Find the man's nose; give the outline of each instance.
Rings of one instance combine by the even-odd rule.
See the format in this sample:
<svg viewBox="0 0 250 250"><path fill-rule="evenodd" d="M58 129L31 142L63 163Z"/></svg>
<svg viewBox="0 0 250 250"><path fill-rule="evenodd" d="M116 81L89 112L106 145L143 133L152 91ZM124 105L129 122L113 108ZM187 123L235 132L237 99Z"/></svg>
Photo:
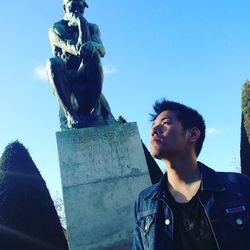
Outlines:
<svg viewBox="0 0 250 250"><path fill-rule="evenodd" d="M151 136L155 135L159 135L161 132L161 130L160 125L154 125L156 126L152 127L151 132Z"/></svg>

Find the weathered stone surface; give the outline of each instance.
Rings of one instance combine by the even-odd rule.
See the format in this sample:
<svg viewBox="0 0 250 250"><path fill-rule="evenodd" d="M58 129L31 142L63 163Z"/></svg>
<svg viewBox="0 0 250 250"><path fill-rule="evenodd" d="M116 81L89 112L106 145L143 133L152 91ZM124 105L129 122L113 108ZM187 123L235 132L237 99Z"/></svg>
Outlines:
<svg viewBox="0 0 250 250"><path fill-rule="evenodd" d="M69 237L70 250L97 249L131 249L132 234L133 228L133 207L137 194L144 188L150 185L150 180L140 138L137 127L135 123L127 123L125 124L104 126L96 128L89 128L66 131L57 133L57 140L62 180L67 226Z"/></svg>

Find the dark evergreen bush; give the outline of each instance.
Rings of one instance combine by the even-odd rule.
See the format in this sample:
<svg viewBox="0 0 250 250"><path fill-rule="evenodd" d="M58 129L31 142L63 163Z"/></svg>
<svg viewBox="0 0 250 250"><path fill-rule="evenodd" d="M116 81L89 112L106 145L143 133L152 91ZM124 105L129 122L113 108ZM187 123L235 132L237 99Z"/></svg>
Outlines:
<svg viewBox="0 0 250 250"><path fill-rule="evenodd" d="M7 250L61 250L68 249L66 240L56 211L45 182L30 156L26 148L20 143L16 141L7 146L0 160L0 249Z"/></svg>

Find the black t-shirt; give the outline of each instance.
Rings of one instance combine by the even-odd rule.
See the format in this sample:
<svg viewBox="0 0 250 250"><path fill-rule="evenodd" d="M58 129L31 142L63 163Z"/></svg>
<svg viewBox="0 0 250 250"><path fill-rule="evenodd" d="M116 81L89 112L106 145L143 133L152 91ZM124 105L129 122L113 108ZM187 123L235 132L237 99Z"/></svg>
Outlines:
<svg viewBox="0 0 250 250"><path fill-rule="evenodd" d="M198 196L200 192L199 190L194 197L190 201L186 203L180 203L176 202L170 193L168 202L170 206L173 213L174 227L174 250L218 250L211 228L203 207L200 202Z"/></svg>

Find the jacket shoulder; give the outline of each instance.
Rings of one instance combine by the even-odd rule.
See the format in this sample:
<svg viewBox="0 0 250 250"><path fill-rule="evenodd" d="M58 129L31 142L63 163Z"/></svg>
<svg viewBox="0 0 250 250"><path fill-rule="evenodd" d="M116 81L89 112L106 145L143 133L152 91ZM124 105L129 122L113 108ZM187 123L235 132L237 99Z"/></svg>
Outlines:
<svg viewBox="0 0 250 250"><path fill-rule="evenodd" d="M156 207L155 199L152 198L158 193L159 183L158 183L146 188L140 192L137 199L135 203L135 209L136 219L139 215L139 217L144 214L152 213L155 211Z"/></svg>
<svg viewBox="0 0 250 250"><path fill-rule="evenodd" d="M158 191L159 187L159 183L157 183L151 186L146 188L139 193L139 199L143 199L142 200L149 198L151 195L155 195L153 194Z"/></svg>
<svg viewBox="0 0 250 250"><path fill-rule="evenodd" d="M226 181L235 182L239 183L239 181L243 184L248 184L250 183L250 179L247 175L239 173L233 172L216 172L217 175L219 179Z"/></svg>
<svg viewBox="0 0 250 250"><path fill-rule="evenodd" d="M239 173L229 172L216 172L218 178L224 187L229 191L233 193L243 193L247 195L250 195L250 179L247 175Z"/></svg>

